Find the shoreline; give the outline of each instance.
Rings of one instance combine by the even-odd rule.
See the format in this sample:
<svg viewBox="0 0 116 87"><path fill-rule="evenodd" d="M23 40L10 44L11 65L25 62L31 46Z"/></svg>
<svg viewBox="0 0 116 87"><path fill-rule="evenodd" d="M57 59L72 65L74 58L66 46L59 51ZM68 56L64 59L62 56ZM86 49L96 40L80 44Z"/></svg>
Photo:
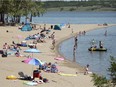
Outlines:
<svg viewBox="0 0 116 87"><path fill-rule="evenodd" d="M60 39L60 41L56 43L55 52L56 55L59 55L66 59L65 61L67 62L63 65L65 66L72 67L70 68L75 68L79 69L79 72L83 72L84 71L84 67L83 67L77 63L67 59L67 58L63 56L65 55L61 53L59 49L59 45L63 42L64 42L69 39L74 38L74 36L78 35L78 33L76 33L72 35L64 38Z"/></svg>
<svg viewBox="0 0 116 87"><path fill-rule="evenodd" d="M59 55L65 58L66 60L64 61L68 62L64 64L65 67L65 65L72 68L78 68L79 72L83 72L84 71L84 67L77 63L67 59L67 58L63 56L65 55L61 53L59 49L61 43L64 42L69 39L73 38L77 35L79 35L77 31L75 34L74 32L71 36L65 37L61 39L60 40L60 41L56 43L55 52L56 55ZM85 31L88 32L94 30L105 28L109 27L116 26L115 24L113 25L100 28L96 28L89 30Z"/></svg>

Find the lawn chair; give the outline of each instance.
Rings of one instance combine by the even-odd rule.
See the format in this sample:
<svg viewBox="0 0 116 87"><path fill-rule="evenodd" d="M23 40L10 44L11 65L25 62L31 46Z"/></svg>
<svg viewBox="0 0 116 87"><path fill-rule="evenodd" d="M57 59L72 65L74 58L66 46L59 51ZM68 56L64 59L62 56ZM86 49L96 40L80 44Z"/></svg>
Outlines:
<svg viewBox="0 0 116 87"><path fill-rule="evenodd" d="M18 79L25 80L33 80L33 78L31 78L31 76L26 75L22 72L18 72L18 75L21 77Z"/></svg>

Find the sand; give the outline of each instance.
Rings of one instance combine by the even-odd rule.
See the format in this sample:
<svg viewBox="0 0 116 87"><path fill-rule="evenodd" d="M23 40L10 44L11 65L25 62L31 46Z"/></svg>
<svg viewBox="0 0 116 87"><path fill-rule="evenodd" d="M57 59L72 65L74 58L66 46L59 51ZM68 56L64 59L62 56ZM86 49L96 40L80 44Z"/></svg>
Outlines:
<svg viewBox="0 0 116 87"><path fill-rule="evenodd" d="M59 74L55 73L49 73L42 71L42 76L48 79L49 81L49 83L38 84L37 87L64 87L94 87L93 84L93 82L91 80L91 75L84 75L83 73L79 73L83 71L83 67L82 67L79 65L71 62L67 60L61 61L54 60L54 58L58 57L59 55L62 56L64 55L60 55L57 49L60 42L61 42L75 35L80 31L87 31L95 29L99 29L101 28L116 25L114 24L110 24L107 26L99 26L96 24L71 24L71 28L68 28L66 27L61 30L51 30L51 33L50 31L49 35L53 32L55 32L56 46L57 47L53 50L51 49L52 45L52 40L48 38L45 39L46 42L44 43L39 43L37 44L37 48L42 52L40 53L34 53L33 56L34 57L46 62L50 62L52 63L57 62L57 63L59 67L59 72L70 74L76 74L76 72L78 72L77 76L60 76ZM34 69L38 68L38 66L35 66L23 63L22 60L26 59L26 57L17 57L14 55L9 55L8 57L4 58L3 59L0 55L0 83L2 87L30 87L22 83L25 81L21 80L8 80L7 81L6 76L12 75L16 75L14 76L19 77L18 72L22 71L23 72L28 75L31 75L32 77L32 73ZM18 26L13 27L9 26L3 26L5 27L0 26L0 46L1 50L4 43L6 43L11 44L13 40L14 41L17 43L23 41L27 36L35 34L39 32L41 30L35 30L28 32L23 32L19 30L18 31ZM21 54L24 55L33 55L30 53L24 53L23 51L29 48L25 47L22 47ZM32 43L32 39L30 42L30 40L26 42L28 44ZM47 28L50 27L50 24L46 24ZM21 37L19 40L17 37L19 34ZM7 29L10 32L6 32ZM43 27L43 24L40 25ZM36 27L39 28L39 25ZM73 32L72 34L72 30L73 28ZM38 80L37 77L36 80Z"/></svg>

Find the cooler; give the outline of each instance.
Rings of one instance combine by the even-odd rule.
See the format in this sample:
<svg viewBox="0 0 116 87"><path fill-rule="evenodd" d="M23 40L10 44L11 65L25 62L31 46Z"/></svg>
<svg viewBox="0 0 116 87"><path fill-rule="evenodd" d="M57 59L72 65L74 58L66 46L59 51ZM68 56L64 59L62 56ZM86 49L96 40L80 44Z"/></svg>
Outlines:
<svg viewBox="0 0 116 87"><path fill-rule="evenodd" d="M40 71L36 70L34 70L33 73L33 78L39 78L40 76Z"/></svg>

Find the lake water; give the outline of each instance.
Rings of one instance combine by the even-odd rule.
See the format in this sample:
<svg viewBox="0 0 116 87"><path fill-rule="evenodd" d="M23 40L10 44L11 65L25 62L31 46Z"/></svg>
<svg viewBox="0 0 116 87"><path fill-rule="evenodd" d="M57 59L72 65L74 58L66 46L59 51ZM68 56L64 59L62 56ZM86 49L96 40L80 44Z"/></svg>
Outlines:
<svg viewBox="0 0 116 87"><path fill-rule="evenodd" d="M80 64L81 66L85 66L87 64L91 65L90 66L90 70L97 73L108 76L107 75L107 71L106 70L109 66L110 55L116 57L116 53L115 55L116 49L116 28L115 26L113 27L105 28L97 30L95 30L87 32L85 36L79 36L78 39L78 46L76 54L76 62ZM112 24L116 24L116 12L73 12L67 11L69 12L63 11L64 12L59 12L55 11L57 12L48 12L39 17L33 17L33 22L31 23L37 23L56 24L66 23L75 24L101 24L105 23ZM69 39L61 44L59 49L61 53L63 53L66 58L70 60L72 60L73 59L72 50L74 42L73 39ZM90 46L90 41L95 38L97 45L100 40L104 42L104 47L105 47L109 50L106 52L89 52L88 49ZM104 36L104 33L106 29L108 33L108 35L106 36ZM21 22L25 20L25 17L22 17Z"/></svg>
<svg viewBox="0 0 116 87"><path fill-rule="evenodd" d="M60 11L56 12L58 11L54 12L50 11L51 12L46 12L46 13L42 15L44 16L37 17L33 17L33 19L32 23L38 23L36 24L40 23L44 23L48 24L46 23L53 24L59 24L64 23L79 24L98 24L103 23L101 24L106 23L111 23L109 24L114 23L116 23L116 12L74 12L68 11L58 12ZM23 21L23 22L25 21L25 17L22 17L21 22Z"/></svg>
<svg viewBox="0 0 116 87"><path fill-rule="evenodd" d="M114 56L116 59L116 26L112 26L114 27L111 27L95 30L90 31L85 34L87 35L84 35L78 36L78 46L76 52L76 62L82 66L86 66L88 63L90 66L90 70L93 72L95 72L99 74L107 76L108 73L107 70L110 64L110 56ZM70 60L73 60L73 52L74 38L72 38L60 44L60 48L59 49L62 54L64 54L64 56ZM97 52L99 51L92 52L88 51L88 49L91 45L91 42L93 38L95 41L97 46L99 46L99 41L102 41L104 45L105 48L107 48L107 52ZM107 36L104 35L104 34L107 29Z"/></svg>

